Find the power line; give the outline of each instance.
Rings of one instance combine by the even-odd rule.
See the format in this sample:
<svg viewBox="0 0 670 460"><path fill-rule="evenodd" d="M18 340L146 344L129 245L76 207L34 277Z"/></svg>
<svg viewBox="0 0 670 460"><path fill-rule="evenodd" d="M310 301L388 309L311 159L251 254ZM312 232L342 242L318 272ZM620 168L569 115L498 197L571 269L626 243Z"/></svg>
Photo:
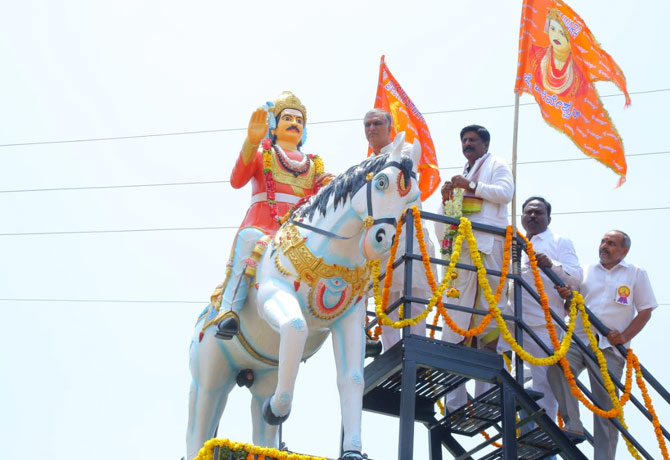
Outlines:
<svg viewBox="0 0 670 460"><path fill-rule="evenodd" d="M508 105L489 106L485 106L474 108L455 109L440 111L424 112L423 115L428 115L448 113L452 113L473 111L493 109L509 108L513 108L515 106L512 104L506 104ZM636 95L653 93L660 92L670 91L670 89L657 89L653 90L634 92L629 92L629 95ZM599 98L608 98L612 97L623 96L623 93L617 93L601 96ZM528 102L524 103L520 103L519 106L527 106L536 105L536 102Z"/></svg>
<svg viewBox="0 0 670 460"><path fill-rule="evenodd" d="M558 215L566 215L589 214L603 213L624 212L630 212L651 211L655 211L670 210L670 207L656 207L654 208L636 208L630 209L608 210L600 210L584 211L562 212L554 212L551 214Z"/></svg>
<svg viewBox="0 0 670 460"><path fill-rule="evenodd" d="M558 159L541 160L518 162L517 161L517 165L524 165L546 163L555 163L591 160L593 161L597 161L596 159L586 156L578 158ZM670 151L659 151L655 152L647 152L635 154L625 154L626 158L633 157L668 154ZM455 166L451 167L440 167L439 170L447 170L462 169L464 166Z"/></svg>
<svg viewBox="0 0 670 460"><path fill-rule="evenodd" d="M177 231L191 231L214 230L237 230L239 226L213 226L209 227L185 227L163 228L130 229L106 230L94 230L72 231L39 232L0 233L0 236L29 236L52 235L90 234L128 233L141 232Z"/></svg>
<svg viewBox="0 0 670 460"><path fill-rule="evenodd" d="M231 182L228 180L217 180L213 181L201 181L179 182L144 184L114 185L100 186L59 187L48 188L20 189L0 190L0 193L46 192L63 191L95 190L110 189L136 188L182 186L224 184ZM523 165L545 163L555 163L590 160L596 160L585 156L578 158L539 160L533 161L518 162L517 165ZM670 151L659 151L657 152L648 152L626 155L627 158L632 157L640 157L644 156L669 154ZM454 166L450 167L441 167L440 170L453 170L462 169L462 166Z"/></svg>
<svg viewBox="0 0 670 460"><path fill-rule="evenodd" d="M584 156L579 158L560 159L546 160L540 160L520 162L516 163L519 165L547 163L553 163L566 162L577 161L590 160L597 161L595 158ZM670 151L659 151L655 152L647 152L635 154L626 154L625 156L626 158L643 156L656 155L668 154Z"/></svg>
<svg viewBox="0 0 670 460"><path fill-rule="evenodd" d="M85 303L139 303L162 304L168 303L185 304L203 304L207 302L206 300L198 301L168 300L135 300L113 299L60 299L38 298L30 299L32 298L0 298L0 301L29 302L62 302Z"/></svg>
<svg viewBox="0 0 670 460"><path fill-rule="evenodd" d="M207 300L197 301L175 300L138 300L116 299L64 299L42 298L0 298L0 301L15 302L62 302L85 303L134 303L157 304L203 304L207 302ZM668 306L670 303L660 303L656 306Z"/></svg>
<svg viewBox="0 0 670 460"><path fill-rule="evenodd" d="M227 132L247 130L246 126L245 128L230 128L205 130L174 132L150 134L122 136L94 138L74 139L67 140L47 141L26 142L20 143L0 144L0 147L34 146L39 145L63 144L72 143L93 142L110 141L136 139L173 136L190 135L205 134Z"/></svg>
<svg viewBox="0 0 670 460"><path fill-rule="evenodd" d="M62 140L11 143L7 144L0 144L0 148L5 147L11 147L30 146L75 143L109 141L150 138L172 136L189 135L206 134L226 132L243 131L247 129L245 126L238 128L230 128L190 131L173 132L124 136ZM490 106L424 112L423 115L431 115L497 109L508 108L514 107L513 103L504 105ZM310 125L330 124L335 123L358 122L363 120L363 118L350 118L348 119L341 119L311 122ZM636 95L647 94L670 91L670 88L631 92L630 95ZM605 95L599 97L604 98L623 96L623 93ZM534 102L521 103L520 106L524 106L535 105L535 101Z"/></svg>
<svg viewBox="0 0 670 460"><path fill-rule="evenodd" d="M148 232L169 231L191 231L214 230L237 230L239 226L211 226L209 227L184 227L162 228L130 229L106 230L92 230L70 231L40 232L27 232L5 233L0 233L0 237L5 236L34 236L57 235L101 234L118 233ZM585 214L608 213L658 211L670 210L670 207L654 207L652 208L636 208L626 209L604 210L581 211L565 212L554 212L555 215L570 215Z"/></svg>
<svg viewBox="0 0 670 460"><path fill-rule="evenodd" d="M34 192L72 191L85 190L115 189L132 188L155 187L181 186L198 185L225 184L231 182L228 180L219 180L215 181L201 181L179 182L144 184L115 185L99 186L58 187L50 188L23 189L5 190L0 190L0 193L11 193Z"/></svg>

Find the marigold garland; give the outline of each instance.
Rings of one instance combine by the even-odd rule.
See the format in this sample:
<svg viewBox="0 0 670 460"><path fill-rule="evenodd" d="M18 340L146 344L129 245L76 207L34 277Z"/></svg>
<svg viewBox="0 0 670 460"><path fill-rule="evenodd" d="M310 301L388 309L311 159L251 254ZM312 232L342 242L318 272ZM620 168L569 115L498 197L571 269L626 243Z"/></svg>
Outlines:
<svg viewBox="0 0 670 460"><path fill-rule="evenodd" d="M193 460L219 460L214 458L214 447L224 447L234 452L241 451L247 452L247 460L264 460L268 457L278 460L327 460L327 458L311 456L283 451L267 447L261 447L246 443L235 442L227 439L213 438L206 442L199 452L197 457Z"/></svg>
<svg viewBox="0 0 670 460"><path fill-rule="evenodd" d="M323 174L324 172L324 165L323 161L320 156L312 154L308 154L309 158L313 161L314 161L315 167L315 172L317 176Z"/></svg>
<svg viewBox="0 0 670 460"><path fill-rule="evenodd" d="M486 441L490 440L490 435L485 431L481 431L480 434L484 437ZM497 448L502 448L503 446L502 444L494 441L494 442L491 443L491 445Z"/></svg>
<svg viewBox="0 0 670 460"><path fill-rule="evenodd" d="M574 296L569 309L569 317L570 319L566 335L559 344L554 329L547 297L543 288L543 284L539 274L536 257L531 244L523 235L519 233L526 243L531 268L534 276L534 280L540 299L540 304L543 310L549 331L555 350L553 355L545 357L534 357L523 349L516 341L507 327L505 322L498 310L495 316L496 321L499 327L504 340L509 343L511 347L523 360L528 362L533 365L544 366L551 365L556 363L565 356L569 348L576 322L577 302L584 302L581 296ZM483 281L487 282L485 276ZM556 340L554 344L554 337Z"/></svg>
<svg viewBox="0 0 670 460"><path fill-rule="evenodd" d="M663 459L666 460L670 458L667 449L659 420L656 413L644 381L639 361L637 357L633 353L631 349L628 349L628 355L633 357L632 359L635 370L637 384L641 391L645 405L652 418L652 423L659 447L663 456Z"/></svg>
<svg viewBox="0 0 670 460"><path fill-rule="evenodd" d="M371 270L373 282L373 291L375 299L380 298L379 286L380 266L380 261L376 260L377 261L370 261ZM379 319L372 334L368 331L366 332L369 338L373 340L378 340L382 334L382 330ZM366 320L365 325L368 326L369 319L366 314Z"/></svg>
<svg viewBox="0 0 670 460"><path fill-rule="evenodd" d="M569 324L565 337L559 343L532 244L522 233L518 234L526 243L530 264L551 340L555 351L553 355L541 358L532 356L519 345L511 334L497 306L507 274L511 242L511 226L507 228L501 276L496 294L492 294L475 240L469 219L461 217L448 268L441 285L437 287L431 270L418 208L414 206L408 209L412 213L427 279L433 294L424 312L414 318L391 321L385 312L388 301L389 289L392 282L393 268L399 238L395 238L390 252L383 291L380 295L379 283L380 261L372 261L373 281L376 309L379 324L399 328L419 324L437 304L437 313L432 321L434 326L441 315L452 330L467 337L482 333L492 316L495 319L503 337L522 359L534 365L550 365L560 362L572 393L590 410L601 417L610 418L617 417L624 428L628 429L623 414L623 406L629 401L632 387L632 370L635 369L637 383L642 393L645 404L652 417L655 434L664 459L670 459L657 416L642 377L641 369L637 356L629 349L626 358L626 373L624 391L621 398L617 397L615 388L607 370L607 364L593 333L581 294L575 291L569 309ZM477 269L478 280L489 305L489 312L478 327L468 330L461 329L452 321L442 303L441 299L450 282L456 276L455 270L464 238L467 240L473 262ZM565 356L570 346L578 311L581 317L589 342L597 357L603 380L614 408L605 411L592 404L579 389ZM634 458L642 459L631 442L624 438L628 449ZM402 233L402 220L398 220L396 235ZM403 305L399 309L399 316L403 318ZM483 431L482 435L488 440L490 435ZM434 329L429 336L434 338ZM443 406L438 402L438 407L443 410Z"/></svg>
<svg viewBox="0 0 670 460"><path fill-rule="evenodd" d="M453 191L453 197L443 203L443 212L445 216L460 219L462 216L463 189L457 188ZM454 245L454 239L457 235L457 230L458 226L450 224L445 224L445 231L440 246L440 251L445 259L451 255Z"/></svg>
<svg viewBox="0 0 670 460"><path fill-rule="evenodd" d="M262 143L263 155L262 153L263 165L263 174L265 181L267 201L270 211L270 217L281 225L287 220L291 211L285 215L280 217L278 213L276 201L276 185L272 171L272 142L269 138L265 138ZM314 162L315 170L315 183L317 182L320 175L324 173L324 165L322 160L318 155L308 154L307 157Z"/></svg>
<svg viewBox="0 0 670 460"><path fill-rule="evenodd" d="M621 400L617 397L615 388L607 370L607 363L598 345L597 340L592 332L589 319L585 309L583 298L577 291L573 291L573 296L570 307L570 322L566 336L572 334L570 328L574 329L576 313L573 309L575 305L579 311L591 347L596 354L604 384L613 406L611 410L605 411L592 404L582 393L577 386L575 378L570 369L568 360L563 356L560 360L565 376L571 388L571 393L591 411L602 417L612 418L616 416L624 428L628 429L624 419L622 406L629 400L631 388L631 373L627 371L627 380ZM565 337L563 342L559 344L549 309L548 302L537 266L537 260L531 243L523 234L518 233L527 245L527 252L538 292L545 315L546 324L554 350L564 345ZM641 459L638 452L629 440L624 438L629 451L634 458Z"/></svg>
<svg viewBox="0 0 670 460"><path fill-rule="evenodd" d="M570 368L569 363L565 358L561 360L561 366L568 382L571 388L571 393L589 410L599 416L605 418L610 418L617 417L621 414L623 405L629 400L632 386L632 363L633 355L628 355L626 365L626 376L624 392L620 399L616 395L616 390L607 370L607 365L606 360L601 352L596 339L591 330L587 314L582 304L579 308L581 317L589 340L589 343L596 355L604 384L613 403L612 409L608 410L601 409L593 404L581 391L577 386L575 377Z"/></svg>
<svg viewBox="0 0 670 460"><path fill-rule="evenodd" d="M544 312L546 325L554 349L561 348L565 342L565 337L563 342L559 343L556 333L555 327L552 319L547 297L537 264L537 259L531 242L521 232L519 235L526 244L530 264L534 278L535 285L540 299L540 303ZM618 415L618 410L614 407L610 411L605 411L592 404L578 388L574 376L570 370L568 361L563 356L560 360L566 379L571 387L571 393L577 397L588 409L602 417L611 418ZM573 317L572 306L576 304L579 312L585 311L584 307L583 298L580 294L574 291L570 312L570 326L574 326L577 311ZM632 385L632 378L631 369L627 364L626 383L622 397L619 403L623 406L629 398ZM584 325L590 332L590 327L587 328L588 318ZM612 390L614 390L614 386L610 379ZM599 347L596 354L600 353ZM605 361L605 373L607 373ZM599 362L602 371L603 367Z"/></svg>
<svg viewBox="0 0 670 460"><path fill-rule="evenodd" d="M598 362L605 387L608 393L613 406L612 410L616 411L616 417L624 428L628 431L628 427L625 421L622 406L616 394L616 390L607 370L607 362L598 345L598 342L592 330L587 312L582 304L580 307L580 313L587 336L592 349L595 353ZM641 460L641 457L630 441L624 437L628 450L635 459ZM565 371L566 367L569 371L569 364L566 358L560 362Z"/></svg>
<svg viewBox="0 0 670 460"><path fill-rule="evenodd" d="M436 285L430 265L430 260L427 251L420 219L420 211L414 206L405 211L410 211L414 219L414 223L428 283L433 293L425 310L415 318L402 319L394 322L387 316L385 311L388 304L388 298L394 269L393 267L399 238L396 237L390 251L389 260L387 267L384 288L380 297L378 278L373 279L373 287L375 294L376 311L379 323L396 328L401 328L411 325L415 325L426 318L433 308L438 304L438 311L452 330L467 337L479 334L486 328L493 315L491 311L484 316L480 325L475 328L468 330L461 329L449 316L442 304L442 297L447 289L450 282L455 276L455 266L458 261L463 240L467 237L470 244L474 246L474 252L478 254L470 222L467 218L462 218L459 225L458 232L451 257L450 263L440 286ZM487 282L488 294L487 299L496 300L495 307L504 287L504 282L500 282L494 298ZM509 251L505 251L506 258L501 275L501 281L506 279L509 262ZM402 231L402 220L398 220L396 235L400 235ZM508 229L508 234L506 238L506 247L511 245L511 233ZM478 273L485 269L479 260ZM399 317L403 317L403 305L399 309ZM454 292L450 290L446 295L453 296ZM473 250L471 246L471 255Z"/></svg>

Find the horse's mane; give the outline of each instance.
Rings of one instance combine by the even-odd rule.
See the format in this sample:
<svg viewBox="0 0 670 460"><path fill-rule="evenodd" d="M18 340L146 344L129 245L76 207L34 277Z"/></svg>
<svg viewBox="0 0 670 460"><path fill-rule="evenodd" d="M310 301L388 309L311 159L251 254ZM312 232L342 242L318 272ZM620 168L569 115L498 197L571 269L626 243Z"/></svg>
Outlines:
<svg viewBox="0 0 670 460"><path fill-rule="evenodd" d="M318 210L325 217L328 202L332 195L334 200L333 209L337 209L338 205L346 203L347 199L352 197L359 189L365 185L367 175L370 173L376 174L385 168L389 155L387 154L380 154L371 156L359 164L351 167L344 173L336 177L328 184L295 211L295 215L306 217L311 221ZM405 179L406 186L411 178L413 162L409 157L403 156L399 163Z"/></svg>

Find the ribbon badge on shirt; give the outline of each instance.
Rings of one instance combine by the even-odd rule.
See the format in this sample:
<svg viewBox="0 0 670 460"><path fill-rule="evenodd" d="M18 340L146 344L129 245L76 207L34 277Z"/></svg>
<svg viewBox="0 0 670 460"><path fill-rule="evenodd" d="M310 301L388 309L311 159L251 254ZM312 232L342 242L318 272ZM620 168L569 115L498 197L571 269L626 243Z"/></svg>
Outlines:
<svg viewBox="0 0 670 460"><path fill-rule="evenodd" d="M616 302L623 305L628 305L628 301L627 299L630 295L630 289L627 285L622 285L618 287L617 292L618 298Z"/></svg>

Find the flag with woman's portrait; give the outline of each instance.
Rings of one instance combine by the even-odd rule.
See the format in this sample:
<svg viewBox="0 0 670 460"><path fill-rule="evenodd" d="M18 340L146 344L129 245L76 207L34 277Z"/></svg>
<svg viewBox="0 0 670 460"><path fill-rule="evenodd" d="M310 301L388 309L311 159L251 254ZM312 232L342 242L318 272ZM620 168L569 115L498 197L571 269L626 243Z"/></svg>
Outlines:
<svg viewBox="0 0 670 460"><path fill-rule="evenodd" d="M620 176L619 185L624 183L627 169L622 140L602 103L594 85L595 81L612 81L624 94L627 107L630 103L625 77L622 71L610 55L602 49L582 19L566 3L553 0L525 0L522 9L519 43L519 60L515 88L515 92L532 94L539 106L542 117L553 127L568 135L585 154L598 160Z"/></svg>
<svg viewBox="0 0 670 460"><path fill-rule="evenodd" d="M421 158L417 167L419 174L418 186L421 192L421 201L425 200L440 186L440 175L437 163L437 157L430 132L423 116L397 81L390 72L382 56L380 66L378 85L374 107L383 110L392 115L394 121L391 131L392 139L399 132L405 131L405 141L412 144L417 138L421 145ZM368 155L372 152L370 148Z"/></svg>

